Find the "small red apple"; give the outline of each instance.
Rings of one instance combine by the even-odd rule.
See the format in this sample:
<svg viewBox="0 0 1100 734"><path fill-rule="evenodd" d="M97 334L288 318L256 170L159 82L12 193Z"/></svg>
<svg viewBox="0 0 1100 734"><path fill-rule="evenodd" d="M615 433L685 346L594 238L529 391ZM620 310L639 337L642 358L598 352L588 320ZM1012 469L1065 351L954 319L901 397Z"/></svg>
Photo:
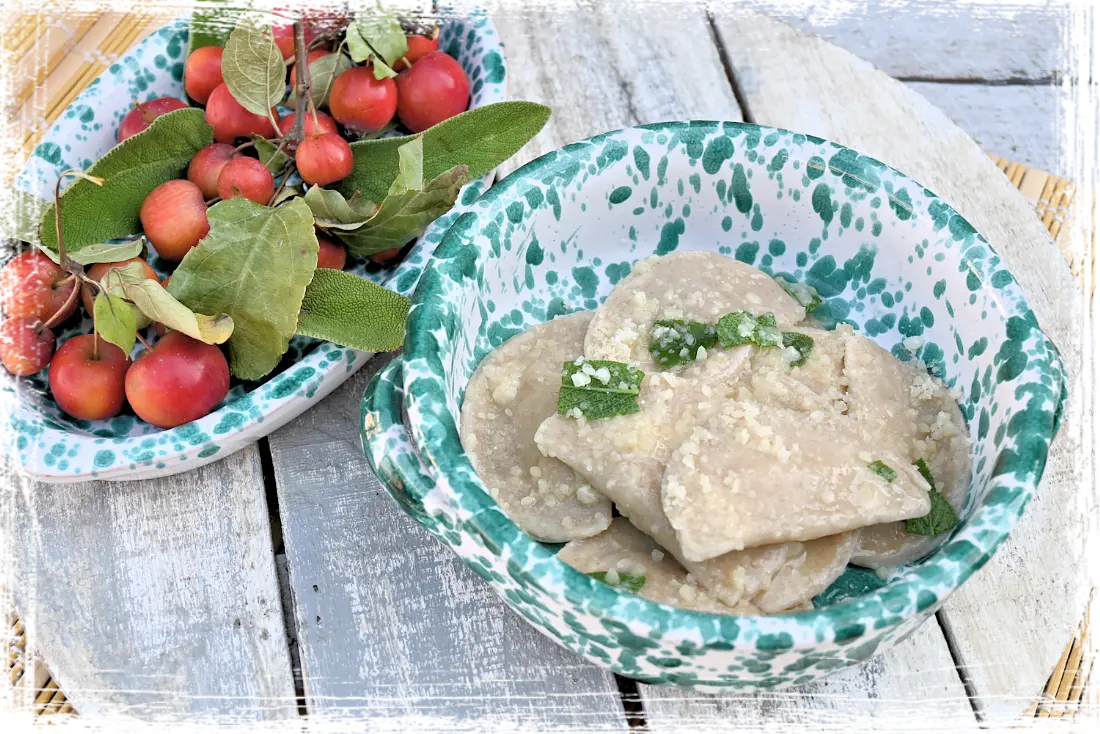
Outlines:
<svg viewBox="0 0 1100 734"><path fill-rule="evenodd" d="M115 416L120 412L125 402L124 383L131 359L118 347L98 338L93 334L72 337L60 347L50 363L49 380L50 389L56 402L63 411L76 418L84 420L101 420Z"/></svg>
<svg viewBox="0 0 1100 734"><path fill-rule="evenodd" d="M9 317L30 317L45 322L58 315L58 322L66 319L75 311L76 299L70 300L74 288L78 287L76 279L71 277L47 256L38 250L27 250L9 261L0 272L0 305Z"/></svg>
<svg viewBox="0 0 1100 734"><path fill-rule="evenodd" d="M328 239L320 234L316 234L319 246L317 268L324 268L341 270L346 266L347 253L345 247Z"/></svg>
<svg viewBox="0 0 1100 734"><path fill-rule="evenodd" d="M54 351L55 337L51 330L42 327L42 323L33 317L20 317L7 320L0 324L0 361L11 374L18 376L27 376L39 372L49 363Z"/></svg>
<svg viewBox="0 0 1100 734"><path fill-rule="evenodd" d="M299 175L307 184L324 186L346 178L352 172L354 165L353 153L347 141L337 133L326 133L305 138L297 148L295 158Z"/></svg>
<svg viewBox="0 0 1100 734"><path fill-rule="evenodd" d="M265 206L274 194L274 179L269 169L257 159L241 156L231 160L225 164L218 178L218 195L224 200L241 197Z"/></svg>
<svg viewBox="0 0 1100 734"><path fill-rule="evenodd" d="M205 119L214 129L214 139L220 143L232 143L237 137L247 137L254 132L270 139L276 132L267 116L254 114L245 109L232 95L228 87L223 83L211 92L206 105ZM276 111L272 108L272 115L277 119Z"/></svg>
<svg viewBox="0 0 1100 734"><path fill-rule="evenodd" d="M192 52L187 60L184 73L185 85L185 90L188 96L201 104L206 104L212 91L223 82L222 64L223 48L215 46L200 47Z"/></svg>
<svg viewBox="0 0 1100 734"><path fill-rule="evenodd" d="M150 349L141 354L125 376L125 395L137 415L148 423L163 428L173 428L206 416L227 395L229 387L229 371L227 361L219 348L194 339L180 332L172 331L162 338Z"/></svg>
<svg viewBox="0 0 1100 734"><path fill-rule="evenodd" d="M187 104L182 100L171 97L163 97L143 103L138 103L123 119L118 130L118 143L148 128L157 117L176 110L187 108Z"/></svg>
<svg viewBox="0 0 1100 734"><path fill-rule="evenodd" d="M225 164L238 155L232 145L221 143L213 143L201 149L194 157L189 165L187 179L198 186L204 198L209 199L217 196L217 178Z"/></svg>
<svg viewBox="0 0 1100 734"><path fill-rule="evenodd" d="M178 261L208 233L210 229L205 202L201 191L193 182L178 179L165 182L153 190L142 203L140 217L145 234L160 256L169 260Z"/></svg>

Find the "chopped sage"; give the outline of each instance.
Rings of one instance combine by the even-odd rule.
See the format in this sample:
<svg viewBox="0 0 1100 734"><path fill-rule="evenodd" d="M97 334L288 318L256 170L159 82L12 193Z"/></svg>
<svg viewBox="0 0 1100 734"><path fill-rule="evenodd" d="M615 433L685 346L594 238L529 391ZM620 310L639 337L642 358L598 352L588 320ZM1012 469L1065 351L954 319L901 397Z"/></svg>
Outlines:
<svg viewBox="0 0 1100 734"><path fill-rule="evenodd" d="M700 348L711 349L718 343L717 331L714 326L695 321L676 319L664 319L656 321L652 329L649 350L652 357L661 367L666 369L688 363L696 359Z"/></svg>
<svg viewBox="0 0 1100 734"><path fill-rule="evenodd" d="M784 348L794 348L800 354L798 359L790 363L790 367L800 367L804 365L808 359L813 349L814 343L813 338L808 335L796 332L783 332L782 336Z"/></svg>
<svg viewBox="0 0 1100 734"><path fill-rule="evenodd" d="M897 479L897 472L892 468L880 460L876 460L868 463L868 468L875 474L886 481L892 483Z"/></svg>
<svg viewBox="0 0 1100 734"><path fill-rule="evenodd" d="M808 316L823 302L817 291L811 286L807 284L789 281L784 278L776 278L777 283L796 301L805 308L805 312Z"/></svg>
<svg viewBox="0 0 1100 734"><path fill-rule="evenodd" d="M623 363L605 360L590 360L579 358L563 364L561 388L559 393L558 414L589 419L598 419L632 414L641 411L637 401L644 372Z"/></svg>
<svg viewBox="0 0 1100 734"><path fill-rule="evenodd" d="M959 519L953 507L937 490L930 470L926 462L922 459L918 459L914 464L918 471L930 485L929 494L931 502L931 510L924 516L907 520L905 527L907 532L914 534L932 537L951 531L958 523Z"/></svg>
<svg viewBox="0 0 1100 734"><path fill-rule="evenodd" d="M644 586L646 579L644 575L637 575L618 573L618 583L612 584L607 580L608 572L594 572L587 575L609 585L636 595Z"/></svg>

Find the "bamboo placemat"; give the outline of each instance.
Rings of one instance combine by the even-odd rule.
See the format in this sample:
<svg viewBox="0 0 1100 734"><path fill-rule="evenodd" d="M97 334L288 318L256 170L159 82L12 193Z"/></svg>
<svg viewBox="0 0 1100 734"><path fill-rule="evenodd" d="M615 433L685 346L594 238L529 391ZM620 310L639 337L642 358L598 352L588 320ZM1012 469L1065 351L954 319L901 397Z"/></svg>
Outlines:
<svg viewBox="0 0 1100 734"><path fill-rule="evenodd" d="M3 180L12 180L42 137L76 96L130 48L179 13L179 6L149 4L128 12L113 10L106 0L95 6L70 0L43 0L14 9L0 29L0 89L3 93L3 119L12 140L6 142L1 170ZM1094 653L1087 614L1067 646L1043 693L1024 714L1029 718L1068 718L1088 709L1092 716L1100 716L1100 681L1094 679ZM1062 252L1080 285L1084 286L1086 269L1092 270L1091 253L1075 252L1066 238L1060 238L1076 191L1071 181L989 153L990 157L1032 204ZM13 609L0 618L10 622L0 658L6 660L4 674L14 693L25 687L36 717L75 712L39 657L26 650L26 630ZM1095 590L1090 600L1091 609L1097 597Z"/></svg>

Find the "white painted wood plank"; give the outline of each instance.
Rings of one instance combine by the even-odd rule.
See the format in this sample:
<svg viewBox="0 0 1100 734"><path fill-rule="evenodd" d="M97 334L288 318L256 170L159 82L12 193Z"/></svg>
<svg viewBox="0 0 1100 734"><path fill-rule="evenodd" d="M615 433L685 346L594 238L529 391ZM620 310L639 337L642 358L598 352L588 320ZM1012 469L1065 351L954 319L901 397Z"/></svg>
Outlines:
<svg viewBox="0 0 1100 734"><path fill-rule="evenodd" d="M1082 414L1081 375L1090 373L1092 361L1083 299L1071 279L1068 268L1028 204L972 140L923 97L842 50L776 20L746 11L733 10L716 16L717 26L752 115L761 123L780 125L850 145L903 171L934 190L961 212L998 250L1027 293L1040 325L1058 346L1070 372L1069 395L1062 430L1052 450L1040 490L1007 543L988 564L950 599L942 613L979 697L977 704L987 721L1001 723L1011 720L1042 687L1084 609L1088 588L1084 547L1089 497L1082 479L1091 476L1094 448L1090 414Z"/></svg>
<svg viewBox="0 0 1100 734"><path fill-rule="evenodd" d="M222 716L241 722L297 717L258 452L253 446L216 463L185 474L155 480L128 482L97 482L63 485L37 484L5 471L0 498L11 534L1 538L4 552L14 563L11 585L20 615L66 695L84 716L129 714L140 718Z"/></svg>
<svg viewBox="0 0 1100 734"><path fill-rule="evenodd" d="M1031 81L1048 79L1057 71L1064 56L1062 32L1070 13L1070 0L1052 0L1044 3L923 0L844 0L724 0L715 10L720 15L736 3L782 19L803 30L814 33L868 61L890 75L904 78L1002 81L1009 80Z"/></svg>
<svg viewBox="0 0 1100 734"><path fill-rule="evenodd" d="M923 96L946 114L949 119L965 131L983 150L1062 177L1069 177L1071 165L1066 156L1065 133L1069 111L1070 91L1058 86L951 84L920 82L911 82L906 85Z"/></svg>
<svg viewBox="0 0 1100 734"><path fill-rule="evenodd" d="M798 732L846 731L851 732L888 731L892 732L946 730L954 732L978 730L978 725L937 623L933 618L920 627L914 634L883 655L857 667L847 669L821 682L774 693L705 695L640 684L648 729L652 734L742 732L759 730L765 725L769 731Z"/></svg>
<svg viewBox="0 0 1100 734"><path fill-rule="evenodd" d="M536 138L498 170L501 177L538 156L562 146L593 135L637 124L684 119L742 120L741 113L721 63L702 4L689 0L652 3L617 0L595 3L578 0L527 4L504 0L494 0L488 4L507 53L510 98L546 103L554 110L548 125Z"/></svg>
<svg viewBox="0 0 1100 734"><path fill-rule="evenodd" d="M309 711L315 717L356 715L378 721L392 717L430 716L434 729L447 728L444 719L465 732L475 725L489 731L510 721L527 732L564 728L625 731L626 723L614 677L564 650L530 628L452 553L398 508L373 475L360 449L359 404L367 379L388 360L384 357L375 360L318 406L270 436L289 573L298 626L297 633Z"/></svg>

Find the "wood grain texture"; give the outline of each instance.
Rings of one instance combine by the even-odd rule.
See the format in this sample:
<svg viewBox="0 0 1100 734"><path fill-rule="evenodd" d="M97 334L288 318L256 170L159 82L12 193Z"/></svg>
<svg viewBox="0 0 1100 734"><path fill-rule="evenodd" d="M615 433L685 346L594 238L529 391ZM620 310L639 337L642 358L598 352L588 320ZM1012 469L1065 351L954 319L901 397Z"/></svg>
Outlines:
<svg viewBox="0 0 1100 734"><path fill-rule="evenodd" d="M908 638L887 652L858 667L846 669L820 683L775 693L704 695L648 685L638 686L644 701L647 725L651 734L672 734L755 731L765 722L769 731L798 732L932 731L971 731L979 728L937 623L931 619Z"/></svg>
<svg viewBox="0 0 1100 734"><path fill-rule="evenodd" d="M142 718L157 716L221 716L243 721L293 718L297 716L258 454L254 447L187 474L149 481L60 485L37 484L6 471L0 500L10 533L3 537L5 555L14 561L11 586L29 638L48 660L58 683L83 715L126 714Z"/></svg>
<svg viewBox="0 0 1100 734"><path fill-rule="evenodd" d="M388 358L378 358L313 409L270 436L289 573L298 626L297 634L309 710L314 717L369 717L379 721L393 717L430 716L433 729L490 730L512 722L524 731L571 727L575 730L625 730L626 725L614 677L567 652L533 630L452 553L398 508L373 475L360 448L359 403L367 380Z"/></svg>
<svg viewBox="0 0 1100 734"><path fill-rule="evenodd" d="M656 3L625 0L595 3L569 0L541 5L495 0L488 5L507 52L509 97L548 104L554 109L550 121L539 135L497 171L501 177L542 154L592 135L643 123L685 119L742 120L741 113L722 66L703 7L689 0Z"/></svg>
<svg viewBox="0 0 1100 734"><path fill-rule="evenodd" d="M1038 322L1059 348L1070 374L1068 402L1060 435L1055 442L1040 489L1008 541L987 566L953 595L941 613L978 695L977 706L987 721L1003 723L1022 711L1036 691L1040 691L1083 610L1089 587L1084 549L1088 507L1096 504L1083 479L1091 476L1094 447L1091 416L1082 410L1081 375L1091 374L1091 349L1083 351L1086 317L1083 301L1060 254L1027 202L975 143L927 100L843 50L773 19L741 9L716 14L716 24L751 112L758 122L796 129L848 145L888 163L934 190L966 217L998 250L1027 293Z"/></svg>
<svg viewBox="0 0 1100 734"><path fill-rule="evenodd" d="M919 82L909 82L907 86L924 97L946 114L949 119L969 134L976 144L984 150L1037 169L1064 177L1069 174L1070 165L1066 157L1064 137L1065 119L1068 112L1069 91L1057 86L950 84Z"/></svg>
<svg viewBox="0 0 1100 734"><path fill-rule="evenodd" d="M1064 57L1063 32L1071 11L1071 0L1051 0L1042 4L1017 0L995 3L968 0L897 0L888 3L877 0L720 0L714 11L721 16L736 4L785 20L800 29L818 35L868 61L891 76L921 80L1030 81L1050 79L1058 70Z"/></svg>

